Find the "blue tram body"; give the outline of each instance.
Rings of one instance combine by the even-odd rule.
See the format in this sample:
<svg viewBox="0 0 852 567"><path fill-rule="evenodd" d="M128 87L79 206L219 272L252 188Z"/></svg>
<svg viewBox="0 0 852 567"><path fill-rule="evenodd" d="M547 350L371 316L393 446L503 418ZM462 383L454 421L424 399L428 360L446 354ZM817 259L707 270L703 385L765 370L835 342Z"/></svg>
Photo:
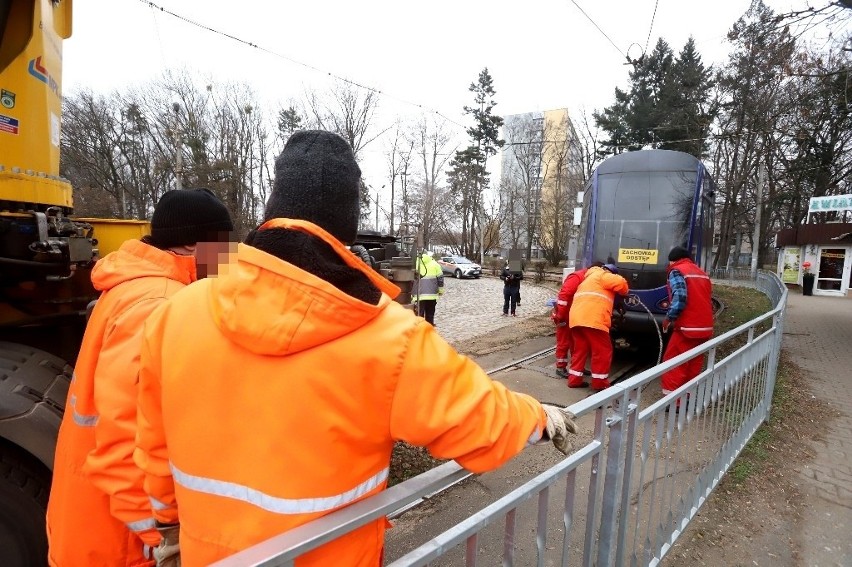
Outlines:
<svg viewBox="0 0 852 567"><path fill-rule="evenodd" d="M653 330L653 321L639 301L646 306L659 324L668 309L667 280L668 252L675 246L682 246L690 250L697 264L706 270L711 264L713 240L715 185L702 162L690 154L666 150L643 150L620 154L607 159L597 167L585 188L578 246L577 266L588 266L595 261L615 263L630 285L630 292L623 302L625 318L614 321L614 328L623 333L645 333Z"/></svg>

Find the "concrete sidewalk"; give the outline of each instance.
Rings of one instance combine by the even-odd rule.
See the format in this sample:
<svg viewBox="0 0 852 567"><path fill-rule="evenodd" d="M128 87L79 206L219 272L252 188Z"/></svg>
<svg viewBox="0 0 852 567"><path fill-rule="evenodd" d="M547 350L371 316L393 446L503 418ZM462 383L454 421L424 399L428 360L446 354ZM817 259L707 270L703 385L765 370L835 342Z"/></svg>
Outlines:
<svg viewBox="0 0 852 567"><path fill-rule="evenodd" d="M797 481L809 500L801 521L802 530L797 535L802 553L802 564L811 567L852 566L852 299L810 296L804 297L796 290L789 290L783 347L792 357L793 361L810 375L813 394L838 411L841 417L826 421L815 415L815 427L825 427L820 433L825 441L811 443L816 457L800 469Z"/></svg>

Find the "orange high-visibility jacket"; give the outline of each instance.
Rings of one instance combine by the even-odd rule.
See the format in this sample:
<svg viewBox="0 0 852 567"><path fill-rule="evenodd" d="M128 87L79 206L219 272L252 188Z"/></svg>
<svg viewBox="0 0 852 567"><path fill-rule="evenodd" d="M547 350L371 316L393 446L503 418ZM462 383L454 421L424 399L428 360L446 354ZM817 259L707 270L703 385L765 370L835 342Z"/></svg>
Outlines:
<svg viewBox="0 0 852 567"><path fill-rule="evenodd" d="M143 490L143 474L133 461L136 431L137 379L144 322L152 312L170 296L196 278L195 258L175 255L136 240L124 242L119 250L100 260L92 271L92 283L102 292L87 326L69 392L56 450L52 484L47 514L50 564L59 567L152 565L144 556L143 545L157 545L160 538L155 529L149 501Z"/></svg>
<svg viewBox="0 0 852 567"><path fill-rule="evenodd" d="M628 293L628 285L626 279L620 275L614 274L600 267L592 267L587 270L585 278L576 291L569 315L569 326L573 328L579 326L597 329L609 332L610 328L615 294L624 295Z"/></svg>
<svg viewBox="0 0 852 567"><path fill-rule="evenodd" d="M327 242L347 265L365 274L383 294L376 306L351 297L324 280L256 248L241 244L227 274L200 282L181 291L146 323L140 374L139 431L136 461L146 472L145 487L152 499L155 517L162 522L179 523L183 567L205 565L375 493L386 487L392 448L397 439L428 448L436 458L454 459L475 473L495 468L540 438L547 419L538 401L493 382L476 364L450 347L430 325L390 299L400 292L319 227L303 220L275 219L262 226L304 231ZM377 566L380 559L386 522L382 518L311 552L296 565Z"/></svg>

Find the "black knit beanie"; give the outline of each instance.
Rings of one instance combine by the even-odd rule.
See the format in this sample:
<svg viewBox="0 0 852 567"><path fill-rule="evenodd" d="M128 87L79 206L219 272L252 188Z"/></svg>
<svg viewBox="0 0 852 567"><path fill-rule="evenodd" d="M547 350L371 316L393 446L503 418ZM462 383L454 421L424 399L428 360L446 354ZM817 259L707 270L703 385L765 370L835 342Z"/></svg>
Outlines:
<svg viewBox="0 0 852 567"><path fill-rule="evenodd" d="M668 260L674 262L686 258L691 258L690 252L685 248L677 246L672 249L669 254Z"/></svg>
<svg viewBox="0 0 852 567"><path fill-rule="evenodd" d="M196 189L172 190L165 193L155 207L151 222L150 243L161 249L185 245L192 245L201 241L222 241L227 240L226 234L233 231L233 226L229 212L224 205L209 189Z"/></svg>
<svg viewBox="0 0 852 567"><path fill-rule="evenodd" d="M349 143L339 135L327 131L306 130L293 133L275 164L275 182L265 209L265 220L276 218L287 218L307 220L323 228L345 244L352 243L356 237L360 211L359 202L359 187L361 172Z"/></svg>

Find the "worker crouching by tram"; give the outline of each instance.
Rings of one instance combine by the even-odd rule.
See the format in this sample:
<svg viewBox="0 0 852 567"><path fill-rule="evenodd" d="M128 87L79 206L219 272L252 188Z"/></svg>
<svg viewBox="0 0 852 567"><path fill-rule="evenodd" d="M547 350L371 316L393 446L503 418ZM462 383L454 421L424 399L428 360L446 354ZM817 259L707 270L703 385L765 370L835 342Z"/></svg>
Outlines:
<svg viewBox="0 0 852 567"><path fill-rule="evenodd" d="M667 283L670 305L662 324L663 332L672 331L662 361L669 360L705 342L713 336L714 324L714 316L712 302L712 284L708 275L692 261L689 251L681 247L675 247L670 251ZM661 375L662 394L666 395L677 389L696 377L701 370L704 356L697 356Z"/></svg>
<svg viewBox="0 0 852 567"><path fill-rule="evenodd" d="M180 554L184 567L203 566L384 490L388 476L392 449L397 439L428 448L435 458L453 459L475 473L498 467L531 443L547 438L565 453L576 427L568 414L493 382L477 365L451 348L433 327L391 299L401 291L362 262L343 245L354 240L358 224L360 171L348 142L334 133L302 130L291 137L275 164L276 176L263 224L249 235L226 274L188 287L155 313L146 325L141 361L137 462L146 474L145 484L158 522L180 526ZM300 566L379 566L387 522L383 517L317 548L295 562Z"/></svg>
<svg viewBox="0 0 852 567"><path fill-rule="evenodd" d="M594 266L588 269L574 296L569 315L569 324L572 336L571 365L569 372L569 387L583 387L588 385L582 379L587 359L591 356L591 390L601 390L610 386L609 375L613 353L613 349L610 334L612 314L615 295L626 295L628 291L627 281L617 273L617 267L613 264L606 264L601 267Z"/></svg>
<svg viewBox="0 0 852 567"><path fill-rule="evenodd" d="M414 282L411 299L417 303L418 314L434 327L434 318L437 301L440 296L444 294L444 281L442 268L429 252L424 252L417 258L417 269L419 273L419 279Z"/></svg>
<svg viewBox="0 0 852 567"><path fill-rule="evenodd" d="M585 277L587 269L581 269L573 272L567 276L560 289L551 317L556 327L556 349L555 354L557 375L563 378L568 378L568 387L579 387L588 386L583 381L582 376L569 375L568 368L569 359L568 354L572 349L572 334L569 322L569 315L574 296L580 284ZM595 262L593 266L603 266L603 262Z"/></svg>

